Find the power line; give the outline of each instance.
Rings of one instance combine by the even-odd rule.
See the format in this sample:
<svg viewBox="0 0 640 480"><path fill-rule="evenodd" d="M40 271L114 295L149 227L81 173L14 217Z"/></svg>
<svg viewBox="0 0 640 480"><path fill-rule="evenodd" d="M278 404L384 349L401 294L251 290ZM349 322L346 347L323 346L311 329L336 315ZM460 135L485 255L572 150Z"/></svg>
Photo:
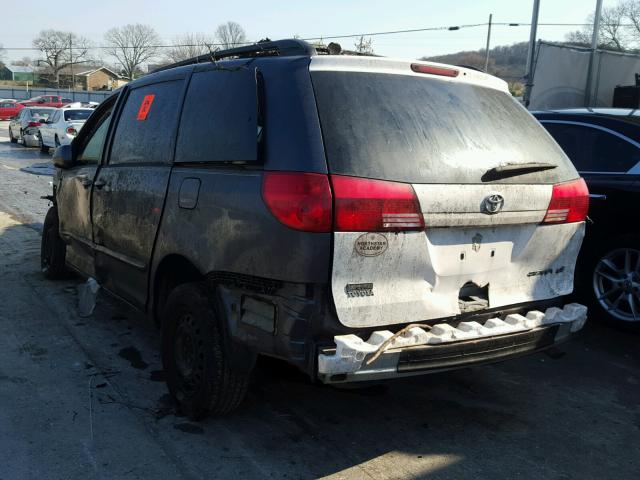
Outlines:
<svg viewBox="0 0 640 480"><path fill-rule="evenodd" d="M301 38L301 40L312 41L335 40L349 38L368 37L434 31L456 31L464 29L483 27L488 27L488 22L483 23L443 26L426 27L422 28L351 34L335 35L323 35L312 37ZM181 47L223 47L249 45L256 42L234 42L230 43L183 44L157 45L152 45L148 48L163 49ZM593 27L592 23L555 23L539 23L538 26L564 27ZM492 26L523 27L529 27L532 23L522 22L492 22ZM38 51L41 49L34 47L1 47L6 51ZM624 28L638 28L633 24L601 24L601 26L616 26ZM91 50L109 50L114 48L110 46L98 45L87 48ZM138 48L133 46L119 46L118 49L127 48L125 49ZM84 50L84 47L73 47L73 50Z"/></svg>

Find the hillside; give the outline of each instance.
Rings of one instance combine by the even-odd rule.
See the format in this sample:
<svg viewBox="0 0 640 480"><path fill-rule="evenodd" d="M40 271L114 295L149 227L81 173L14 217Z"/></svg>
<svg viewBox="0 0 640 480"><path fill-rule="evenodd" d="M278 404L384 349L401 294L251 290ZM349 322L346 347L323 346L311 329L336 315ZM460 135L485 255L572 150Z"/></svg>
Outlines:
<svg viewBox="0 0 640 480"><path fill-rule="evenodd" d="M522 82L525 71L528 46L528 42L522 42L507 46L498 46L490 49L488 72L511 83L518 82ZM429 57L424 57L421 59L450 64L470 66L480 69L484 69L485 57L485 49L473 51L464 51L445 55Z"/></svg>

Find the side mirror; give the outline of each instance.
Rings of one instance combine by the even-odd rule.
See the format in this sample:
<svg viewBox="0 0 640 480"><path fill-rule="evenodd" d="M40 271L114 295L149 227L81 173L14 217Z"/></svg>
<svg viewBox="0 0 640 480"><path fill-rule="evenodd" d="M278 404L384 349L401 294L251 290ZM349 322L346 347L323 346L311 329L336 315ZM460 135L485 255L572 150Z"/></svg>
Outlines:
<svg viewBox="0 0 640 480"><path fill-rule="evenodd" d="M71 145L63 145L55 149L52 160L55 166L62 169L68 169L74 166L75 162L73 158L73 154Z"/></svg>

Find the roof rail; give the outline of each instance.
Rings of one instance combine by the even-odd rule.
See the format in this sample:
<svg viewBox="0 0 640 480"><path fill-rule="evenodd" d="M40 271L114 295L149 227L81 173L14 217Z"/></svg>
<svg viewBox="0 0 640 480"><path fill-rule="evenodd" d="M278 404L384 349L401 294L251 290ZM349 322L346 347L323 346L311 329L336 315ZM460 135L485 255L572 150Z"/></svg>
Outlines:
<svg viewBox="0 0 640 480"><path fill-rule="evenodd" d="M315 48L307 42L297 39L284 39L286 40L268 41L263 41L250 45L223 50L213 51L209 53L171 64L155 69L150 73L154 73L178 67L221 60L227 58L246 58L268 56L311 56L317 53Z"/></svg>

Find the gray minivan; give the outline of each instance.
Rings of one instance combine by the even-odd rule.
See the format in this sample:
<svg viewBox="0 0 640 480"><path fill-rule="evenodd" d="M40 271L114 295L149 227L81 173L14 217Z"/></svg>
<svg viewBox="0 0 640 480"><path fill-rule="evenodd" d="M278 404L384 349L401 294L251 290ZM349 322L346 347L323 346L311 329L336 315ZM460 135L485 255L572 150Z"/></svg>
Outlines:
<svg viewBox="0 0 640 480"><path fill-rule="evenodd" d="M59 147L55 154L54 205L46 216L42 244L42 270L50 278L60 277L69 269L97 280L108 292L154 317L162 328L162 357L171 393L190 417L228 413L242 402L257 355L267 355L286 360L317 380L334 384L399 377L492 362L543 349L568 338L585 324L586 307L565 302L572 290L575 262L583 237L588 201L587 187L563 152L532 116L513 99L503 81L474 70L426 62L326 54L299 40L284 40L219 52L172 65L128 84L97 107L72 145Z"/></svg>

